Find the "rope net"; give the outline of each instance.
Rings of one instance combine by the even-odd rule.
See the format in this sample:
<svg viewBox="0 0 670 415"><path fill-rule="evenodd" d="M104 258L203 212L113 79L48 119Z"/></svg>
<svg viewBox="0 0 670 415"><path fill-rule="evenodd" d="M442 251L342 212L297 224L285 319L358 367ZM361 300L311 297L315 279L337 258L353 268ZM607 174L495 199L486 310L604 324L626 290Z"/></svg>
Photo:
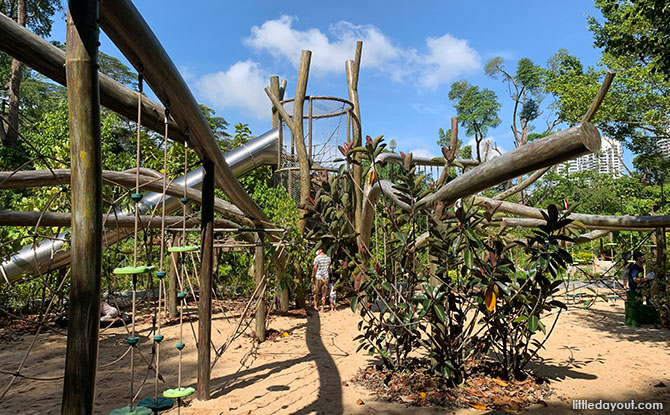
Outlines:
<svg viewBox="0 0 670 415"><path fill-rule="evenodd" d="M350 114L353 107L350 101L335 97L315 96L307 96L303 104L303 130L304 140L308 155L312 162L312 169L316 171L336 168L338 164L334 161L342 156L337 149L349 139ZM282 146L279 164L279 169L276 175L278 183L285 188L294 200L299 200L300 195L299 172L299 163L294 139L290 130L286 124L282 122ZM282 102L287 112L293 114L294 100L290 99Z"/></svg>

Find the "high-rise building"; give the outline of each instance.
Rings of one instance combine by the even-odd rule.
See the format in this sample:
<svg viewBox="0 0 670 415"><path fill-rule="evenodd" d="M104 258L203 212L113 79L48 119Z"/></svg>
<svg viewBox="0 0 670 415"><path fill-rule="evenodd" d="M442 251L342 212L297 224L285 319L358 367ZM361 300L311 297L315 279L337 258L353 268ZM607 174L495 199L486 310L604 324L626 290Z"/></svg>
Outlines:
<svg viewBox="0 0 670 415"><path fill-rule="evenodd" d="M670 157L670 138L661 138L657 140L657 146L660 153L666 157Z"/></svg>
<svg viewBox="0 0 670 415"><path fill-rule="evenodd" d="M622 151L622 146L620 142L603 137L600 150L568 161L559 167L558 171L570 174L582 171L594 170L602 174L607 174L615 178L623 176L623 166L621 161ZM669 144L668 142L670 151L670 141Z"/></svg>

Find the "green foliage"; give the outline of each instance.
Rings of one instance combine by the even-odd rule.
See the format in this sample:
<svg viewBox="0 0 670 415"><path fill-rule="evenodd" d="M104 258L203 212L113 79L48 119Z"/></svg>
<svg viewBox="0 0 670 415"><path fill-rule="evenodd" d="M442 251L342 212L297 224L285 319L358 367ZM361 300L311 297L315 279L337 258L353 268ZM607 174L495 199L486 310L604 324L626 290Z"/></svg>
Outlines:
<svg viewBox="0 0 670 415"><path fill-rule="evenodd" d="M504 66L504 60L500 57L495 57L488 62L485 67L485 73L489 76L495 79L502 77L503 82L507 84L510 96L514 103L514 108L512 116L512 129L517 146L525 144L528 140L528 134L533 128L529 123L540 116L539 102L542 98L542 92L544 85L544 78L542 68L536 65L528 58L523 58L518 61L517 66L516 74L513 75L506 70Z"/></svg>
<svg viewBox="0 0 670 415"><path fill-rule="evenodd" d="M625 175L615 179L606 174L600 174L595 171L583 171L567 175L560 173L548 172L536 186L528 201L531 205L540 202L561 205L567 197L571 208L575 212L591 214L626 215L647 215L657 212L668 212L668 207L662 204L660 183L648 185L641 184L641 177L637 174Z"/></svg>
<svg viewBox="0 0 670 415"><path fill-rule="evenodd" d="M536 93L539 92L542 86L542 69L536 65L528 58L521 58L517 64L517 69L515 77L515 81L532 93Z"/></svg>
<svg viewBox="0 0 670 415"><path fill-rule="evenodd" d="M585 251L581 250L572 253L573 258L575 263L580 264L588 264L593 263L594 257L593 253L590 251Z"/></svg>
<svg viewBox="0 0 670 415"><path fill-rule="evenodd" d="M552 282L573 259L557 242L571 239L562 235L562 228L572 221L559 216L555 206L550 206L545 225L538 227L522 247L528 262L528 273L518 272L509 254L512 246L506 243L505 230L490 234L483 221L491 219L491 212L468 201L440 218L435 218L431 207L417 201L432 192L423 183L424 178L418 174L410 155L404 155L401 171L395 174L394 189L407 207L387 206L376 213L386 235L386 257L376 257L363 246L356 247L357 236L354 231L352 203L347 196L352 187L350 167L356 164L355 154L368 162L364 175L372 185L380 180L374 159L386 147L380 136L374 140L368 137L365 146L353 148L349 145L343 147L347 162L337 174L324 181L310 219L316 225L309 236L321 241L317 244L326 246L355 286L359 278L362 283L352 301L352 310L360 313L362 320L359 324L359 348L382 359L383 364L393 370L408 369L418 353L424 357L417 360L446 377L453 384L459 384L468 377L466 360L497 359L504 376L519 376L524 367L542 345L532 339L538 331L546 331L543 318L547 312L562 305L551 298L558 290L558 283ZM416 247L415 240L428 226L429 237L426 246Z"/></svg>
<svg viewBox="0 0 670 415"><path fill-rule="evenodd" d="M662 74L670 79L670 53L667 49L667 42L670 35L670 6L666 0L596 0L595 5L601 12L604 18L603 22L598 21L594 16L588 16L589 29L594 33L594 45L604 49L604 53L629 59L639 65L649 65L653 71Z"/></svg>
<svg viewBox="0 0 670 415"><path fill-rule="evenodd" d="M551 107L557 114L560 121L573 125L579 123L588 109L599 88L607 68L615 69L617 73L606 98L592 121L601 131L604 136L624 142L626 146L641 157L636 167L645 172L651 172L655 170L666 170L668 166L659 155L656 144L657 138L667 135L667 118L665 114L670 113L670 79L652 71L651 66L641 66L625 58L604 54L600 64L604 67L589 67L584 69L579 59L562 49L550 59L545 73L546 91L554 96L555 100Z"/></svg>
<svg viewBox="0 0 670 415"><path fill-rule="evenodd" d="M51 33L54 13L62 9L61 0L25 0L25 4L27 16L26 21L26 26L39 36L44 37L48 37ZM17 2L14 0L0 0L0 13L1 13L17 21Z"/></svg>
<svg viewBox="0 0 670 415"><path fill-rule="evenodd" d="M498 117L498 113L500 106L495 93L488 89L480 89L479 87L470 85L465 81L459 81L452 84L449 94L449 99L455 102L455 106L460 124L466 128L466 136L474 136L477 146L477 159L481 161L479 145L486 135L489 127L494 128L499 125L501 121Z"/></svg>
<svg viewBox="0 0 670 415"><path fill-rule="evenodd" d="M459 156L464 159L471 159L472 157L472 147L468 145L466 146L464 146L459 149Z"/></svg>
<svg viewBox="0 0 670 415"><path fill-rule="evenodd" d="M209 107L203 104L199 104L200 108L217 140L219 146L224 153L231 150L235 147L241 145L239 144L231 143L230 138L230 134L228 134L226 130L229 124L223 117L215 117L215 111ZM239 134L238 126L242 126L239 124L234 127L236 127L236 136L240 135ZM250 136L250 134L248 127L247 131Z"/></svg>

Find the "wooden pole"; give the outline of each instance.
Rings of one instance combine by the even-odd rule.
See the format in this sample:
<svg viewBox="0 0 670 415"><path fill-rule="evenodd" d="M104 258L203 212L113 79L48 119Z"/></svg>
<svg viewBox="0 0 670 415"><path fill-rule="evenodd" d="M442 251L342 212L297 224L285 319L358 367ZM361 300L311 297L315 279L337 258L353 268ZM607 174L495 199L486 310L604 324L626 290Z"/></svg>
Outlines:
<svg viewBox="0 0 670 415"><path fill-rule="evenodd" d="M584 123L519 147L479 166L458 177L445 185L432 195L421 200L422 202L434 204L441 200L452 203L458 199L468 196L531 171L556 164L598 150L601 142L598 130L592 124Z"/></svg>
<svg viewBox="0 0 670 415"><path fill-rule="evenodd" d="M308 144L308 150L309 158L310 162L313 162L313 102L311 96L308 99L309 102L308 107L308 137L309 135Z"/></svg>
<svg viewBox="0 0 670 415"><path fill-rule="evenodd" d="M57 169L53 170L36 170L12 172L0 172L0 189L21 189L30 187L51 186L62 185L65 181L69 181L71 177L71 171L67 169ZM231 203L215 197L215 210L230 219L249 226L253 225L253 222L246 218L241 210ZM106 170L102 170L103 184L127 187L134 187L136 178L134 174ZM168 183L165 194L174 197L183 197L185 193L189 199L196 203L202 203L202 191L192 188L184 188L184 186L173 183ZM140 189L163 193L162 179L144 175L139 175Z"/></svg>
<svg viewBox="0 0 670 415"><path fill-rule="evenodd" d="M652 230L656 228L670 226L670 216L623 216L601 215L571 213L569 218L582 224L586 227L592 229L615 230ZM525 217L539 219L543 219L540 209L509 202L495 200L481 196L476 196L477 202L484 202L496 208L496 212L503 212ZM534 223L529 221L524 221L520 219L511 218L502 220L507 222L512 226L527 226L531 227L536 226L539 222Z"/></svg>
<svg viewBox="0 0 670 415"><path fill-rule="evenodd" d="M666 273L666 259L667 253L666 246L665 227L657 227L656 230L656 260L657 278L661 279L665 279Z"/></svg>
<svg viewBox="0 0 670 415"><path fill-rule="evenodd" d="M594 98L589 108L582 119L581 123L591 122L605 98L615 76L615 71L608 71L598 92ZM494 199L499 200L503 200L511 196L524 190L532 184L551 168L551 166L545 167L535 172L527 178L519 181L516 185L505 191L495 196Z"/></svg>
<svg viewBox="0 0 670 415"><path fill-rule="evenodd" d="M214 224L214 163L209 160L204 160L203 199L201 218L202 222L200 284L200 292L198 312L199 316L198 331L198 346L197 396L199 400L206 400L210 399L211 326L212 277L214 272L213 267L214 250L213 245L214 238L213 234Z"/></svg>
<svg viewBox="0 0 670 415"><path fill-rule="evenodd" d="M311 190L311 178L310 174L311 162L306 147L304 139L303 116L303 105L306 93L311 57L311 51L307 50L303 50L301 56L292 118L292 131L295 138L295 143L300 166L300 181L301 185L300 192L300 208L308 204ZM298 227L301 233L305 231L307 210L300 209L300 219L298 223Z"/></svg>
<svg viewBox="0 0 670 415"><path fill-rule="evenodd" d="M352 133L355 147L362 145L362 136L360 108L358 94L358 84L363 41L358 41L356 45L355 58L345 62L345 66L347 81L349 99L353 105L352 128ZM356 208L355 213L355 225L359 231L362 219L363 199L362 185L362 171L360 165L354 165L353 170L353 179L356 184L355 191ZM361 158L360 152L355 158L360 162Z"/></svg>
<svg viewBox="0 0 670 415"><path fill-rule="evenodd" d="M286 268L285 257L277 257L276 265L279 271L277 277L276 286L277 306L278 312L287 312L289 309L289 296L288 283L285 272ZM281 102L285 91L286 84L284 80L281 87L277 76L270 77L270 89L273 95L277 97ZM282 119L278 111L273 104L272 121L273 128L281 128L282 123ZM283 149L283 137L282 130L280 129L279 133L280 141L278 148L279 153L278 162L279 168L283 167L281 164L281 156ZM288 186L289 196L291 193L291 172L287 172L288 180Z"/></svg>
<svg viewBox="0 0 670 415"><path fill-rule="evenodd" d="M71 225L73 215L69 213L53 212L4 211L0 211L0 226L11 226L66 227ZM112 229L120 228L124 229L134 229L135 221L133 215L122 215L106 214L101 217L105 228ZM138 224L143 228L148 228L157 229L161 228L161 217L146 215L138 215ZM181 227L184 218L180 216L165 216L166 227ZM186 227L195 227L200 226L201 222L199 218L188 218L186 221ZM215 219L215 226L226 226L231 223L225 220Z"/></svg>
<svg viewBox="0 0 670 415"><path fill-rule="evenodd" d="M624 217L628 219L623 223L617 223L619 216L576 214L572 213L569 218L578 222L567 225L568 228L577 229L581 228L597 230L596 229L612 231L653 231L655 223L650 223L645 226L641 225L646 218L652 219L658 217ZM519 218L505 217L498 220L493 220L491 224L500 224L506 227L516 227L533 228L547 223L544 219L534 218ZM517 205L520 209L507 205L497 210L500 212L505 212L509 210L518 211L523 211L523 205ZM666 222L670 224L670 216L666 216ZM632 218L637 224L630 221ZM535 218L535 213L531 213ZM508 213L517 214L512 212L506 212ZM539 209L535 212L539 213Z"/></svg>
<svg viewBox="0 0 670 415"><path fill-rule="evenodd" d="M254 265L254 277L256 285L258 287L259 297L256 309L255 330L256 336L260 343L261 342L265 341L266 333L265 327L266 317L265 294L266 284L263 280L265 272L265 260L264 249L262 245L263 241L262 233L258 234L257 244L262 246L255 246Z"/></svg>
<svg viewBox="0 0 670 415"><path fill-rule="evenodd" d="M59 48L36 35L29 30L19 25L7 16L0 14L0 50L21 61L38 72L60 84L66 86L67 84L65 69L66 54ZM99 73L100 99L102 105L130 119L136 119L138 93L108 76ZM142 126L161 134L164 134L164 107L147 97L142 98ZM183 143L184 133L174 121L169 120L169 134L172 139Z"/></svg>
<svg viewBox="0 0 670 415"><path fill-rule="evenodd" d="M170 102L171 114L179 125L188 126L190 133L189 143L201 159L213 160L216 170L215 180L217 186L227 195L231 202L252 218L257 225L265 227L275 227L263 211L246 192L238 181L224 158L216 139L198 104L180 73L151 29L130 0L102 0L100 4L101 20L101 27L118 48L135 67L142 67L145 80L159 99L164 102Z"/></svg>
<svg viewBox="0 0 670 415"><path fill-rule="evenodd" d="M311 51L307 50L303 50L301 56L295 97L293 103L293 114L291 115L284 109L280 102L280 98L274 94L270 86L264 89L269 98L283 120L290 128L292 135L292 143L294 143L297 151L299 166L301 187L300 192L300 218L298 224L299 231L303 234L306 224L306 219L304 219L308 211L302 207L307 205L310 197L311 183L310 171L311 165L304 138L303 117L303 108L308 80L311 57Z"/></svg>
<svg viewBox="0 0 670 415"><path fill-rule="evenodd" d="M61 414L93 414L96 371L97 366L101 284L102 234L102 165L100 131L100 105L97 67L98 23L98 0L70 0L68 4L66 73L69 87L68 93L69 122L71 142L72 176L71 180L72 194L72 259L68 333Z"/></svg>

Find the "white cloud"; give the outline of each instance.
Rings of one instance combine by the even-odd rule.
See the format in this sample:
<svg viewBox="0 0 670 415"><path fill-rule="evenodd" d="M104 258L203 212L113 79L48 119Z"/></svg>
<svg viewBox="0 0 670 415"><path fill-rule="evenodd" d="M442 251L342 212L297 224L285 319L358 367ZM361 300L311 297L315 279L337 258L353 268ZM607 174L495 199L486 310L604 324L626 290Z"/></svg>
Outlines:
<svg viewBox="0 0 670 415"><path fill-rule="evenodd" d="M408 151L413 154L413 157L418 158L431 158L436 157L429 149L423 148L418 148Z"/></svg>
<svg viewBox="0 0 670 415"><path fill-rule="evenodd" d="M181 66L179 69L180 74L187 83L196 80L196 75L193 67L187 66Z"/></svg>
<svg viewBox="0 0 670 415"><path fill-rule="evenodd" d="M364 41L361 67L372 68L398 82L409 81L417 83L421 88L433 90L464 73L475 71L481 67L481 59L475 50L471 48L466 40L456 38L448 34L435 38L426 38L425 53L412 48L404 48L397 46L379 29L372 25L357 25L344 21L331 25L326 34L315 28L300 30L293 28L295 18L284 15L278 19L266 21L261 25L252 27L250 36L243 42L258 52L268 53L275 58L288 60L294 67L298 68L301 50L308 49L312 51L311 70L316 75L324 75L343 72L345 61L353 58L357 39Z"/></svg>
<svg viewBox="0 0 670 415"><path fill-rule="evenodd" d="M260 68L259 64L250 60L237 62L227 70L205 75L195 82L195 88L204 101L209 103L218 110L226 108L236 108L247 115L260 119L267 119L270 115L271 104L264 91L269 75Z"/></svg>
<svg viewBox="0 0 670 415"><path fill-rule="evenodd" d="M456 38L448 34L446 34L438 38L428 38L426 41L429 53L425 55L419 55L416 60L424 66L419 75L419 82L423 87L434 90L441 84L449 80L454 78L464 72L472 72L480 68L481 64L481 60L478 54L471 48L466 40Z"/></svg>

